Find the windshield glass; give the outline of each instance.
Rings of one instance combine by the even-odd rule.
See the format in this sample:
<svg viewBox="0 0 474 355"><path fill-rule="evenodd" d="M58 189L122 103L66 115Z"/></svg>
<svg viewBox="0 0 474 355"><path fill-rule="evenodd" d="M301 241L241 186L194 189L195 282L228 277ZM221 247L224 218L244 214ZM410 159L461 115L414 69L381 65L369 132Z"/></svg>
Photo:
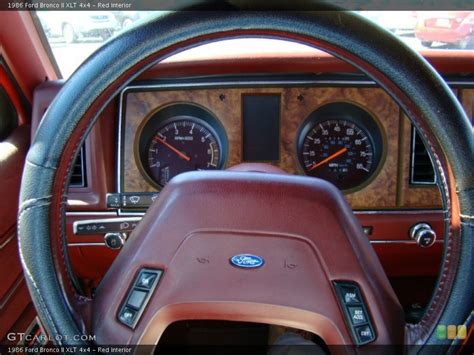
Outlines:
<svg viewBox="0 0 474 355"><path fill-rule="evenodd" d="M84 60L107 40L128 28L139 21L143 21L152 16L158 15L160 11L38 11L37 13L41 27L48 41L56 61L64 78L68 78ZM474 11L361 11L360 14L395 34L406 43L416 50L441 49L474 50ZM294 46L288 45L291 51L295 50ZM279 46L275 48L281 49L283 47ZM260 48L265 51L265 46ZM256 45L257 50L261 49Z"/></svg>

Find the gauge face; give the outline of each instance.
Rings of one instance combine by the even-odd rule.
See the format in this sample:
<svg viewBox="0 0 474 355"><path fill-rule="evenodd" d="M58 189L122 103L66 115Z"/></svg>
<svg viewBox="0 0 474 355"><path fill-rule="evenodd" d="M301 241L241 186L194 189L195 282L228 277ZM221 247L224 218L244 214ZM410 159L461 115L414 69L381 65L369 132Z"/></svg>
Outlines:
<svg viewBox="0 0 474 355"><path fill-rule="evenodd" d="M164 110L150 119L143 127L139 139L139 158L144 175L148 180L159 188L163 187L175 176L188 171L221 169L223 162L223 151L220 137L217 132L205 118L211 119L209 115L205 115L202 109L188 105L176 105L169 109Z"/></svg>
<svg viewBox="0 0 474 355"><path fill-rule="evenodd" d="M345 191L359 187L372 177L380 161L381 153L381 146L377 146L375 142L382 142L380 132L376 126L375 122L367 121L368 117L364 114L362 119L361 114L366 112L358 107L350 104L341 103L339 107L342 112L338 114L326 108L311 117L301 133L298 150L300 161L303 169L307 175L317 177L328 181ZM347 112L346 105L354 106ZM377 139L375 141L373 135L377 135Z"/></svg>
<svg viewBox="0 0 474 355"><path fill-rule="evenodd" d="M331 182L343 190L356 186L364 182L372 170L374 153L373 146L369 137L360 127L348 121L340 120L330 120L322 122L317 125L305 136L302 151L302 158L305 171L308 175L318 177Z"/></svg>
<svg viewBox="0 0 474 355"><path fill-rule="evenodd" d="M188 171L214 169L219 168L220 156L220 150L219 145L215 136L203 123L196 120L186 119L177 119L169 123L157 131L150 143L147 152L147 167L151 177L155 181L161 186L164 186L170 179L179 174Z"/></svg>

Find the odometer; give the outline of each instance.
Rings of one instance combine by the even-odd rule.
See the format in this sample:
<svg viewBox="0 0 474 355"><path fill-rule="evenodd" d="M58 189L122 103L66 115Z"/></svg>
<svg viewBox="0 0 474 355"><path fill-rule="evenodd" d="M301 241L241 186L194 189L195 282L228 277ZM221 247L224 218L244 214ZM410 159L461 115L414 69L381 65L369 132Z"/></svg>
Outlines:
<svg viewBox="0 0 474 355"><path fill-rule="evenodd" d="M357 106L346 103L328 104L317 110L309 117L300 134L298 149L299 158L303 169L307 175L317 177L329 181L342 190L350 190L358 188L371 178L379 164L383 149L381 133L373 118L368 113Z"/></svg>

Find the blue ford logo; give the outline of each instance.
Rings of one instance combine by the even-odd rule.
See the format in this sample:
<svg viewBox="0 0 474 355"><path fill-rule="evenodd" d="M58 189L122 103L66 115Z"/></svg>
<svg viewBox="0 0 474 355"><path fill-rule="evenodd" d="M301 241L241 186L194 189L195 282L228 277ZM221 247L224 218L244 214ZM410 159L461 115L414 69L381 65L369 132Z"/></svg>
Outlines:
<svg viewBox="0 0 474 355"><path fill-rule="evenodd" d="M233 256L230 260L231 264L234 266L244 268L256 268L260 267L264 265L264 259L258 256L250 254L240 254Z"/></svg>

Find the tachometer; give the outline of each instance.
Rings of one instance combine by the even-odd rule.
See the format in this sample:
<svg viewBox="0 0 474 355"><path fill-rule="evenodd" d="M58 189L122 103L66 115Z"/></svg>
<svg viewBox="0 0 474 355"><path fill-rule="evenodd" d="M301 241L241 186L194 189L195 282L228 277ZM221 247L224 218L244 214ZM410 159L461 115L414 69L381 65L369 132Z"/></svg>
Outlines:
<svg viewBox="0 0 474 355"><path fill-rule="evenodd" d="M138 143L138 158L144 174L153 184L162 187L175 176L186 171L218 169L222 167L224 160L223 144L219 135L213 125L217 125L210 113L200 107L184 104L176 104L159 111L142 127Z"/></svg>
<svg viewBox="0 0 474 355"><path fill-rule="evenodd" d="M329 181L342 190L348 191L359 188L371 179L379 166L383 151L383 141L381 131L374 119L366 111L359 107L348 103L333 103L324 106L313 112L302 127L299 138L298 153L301 165L307 175L317 177Z"/></svg>

